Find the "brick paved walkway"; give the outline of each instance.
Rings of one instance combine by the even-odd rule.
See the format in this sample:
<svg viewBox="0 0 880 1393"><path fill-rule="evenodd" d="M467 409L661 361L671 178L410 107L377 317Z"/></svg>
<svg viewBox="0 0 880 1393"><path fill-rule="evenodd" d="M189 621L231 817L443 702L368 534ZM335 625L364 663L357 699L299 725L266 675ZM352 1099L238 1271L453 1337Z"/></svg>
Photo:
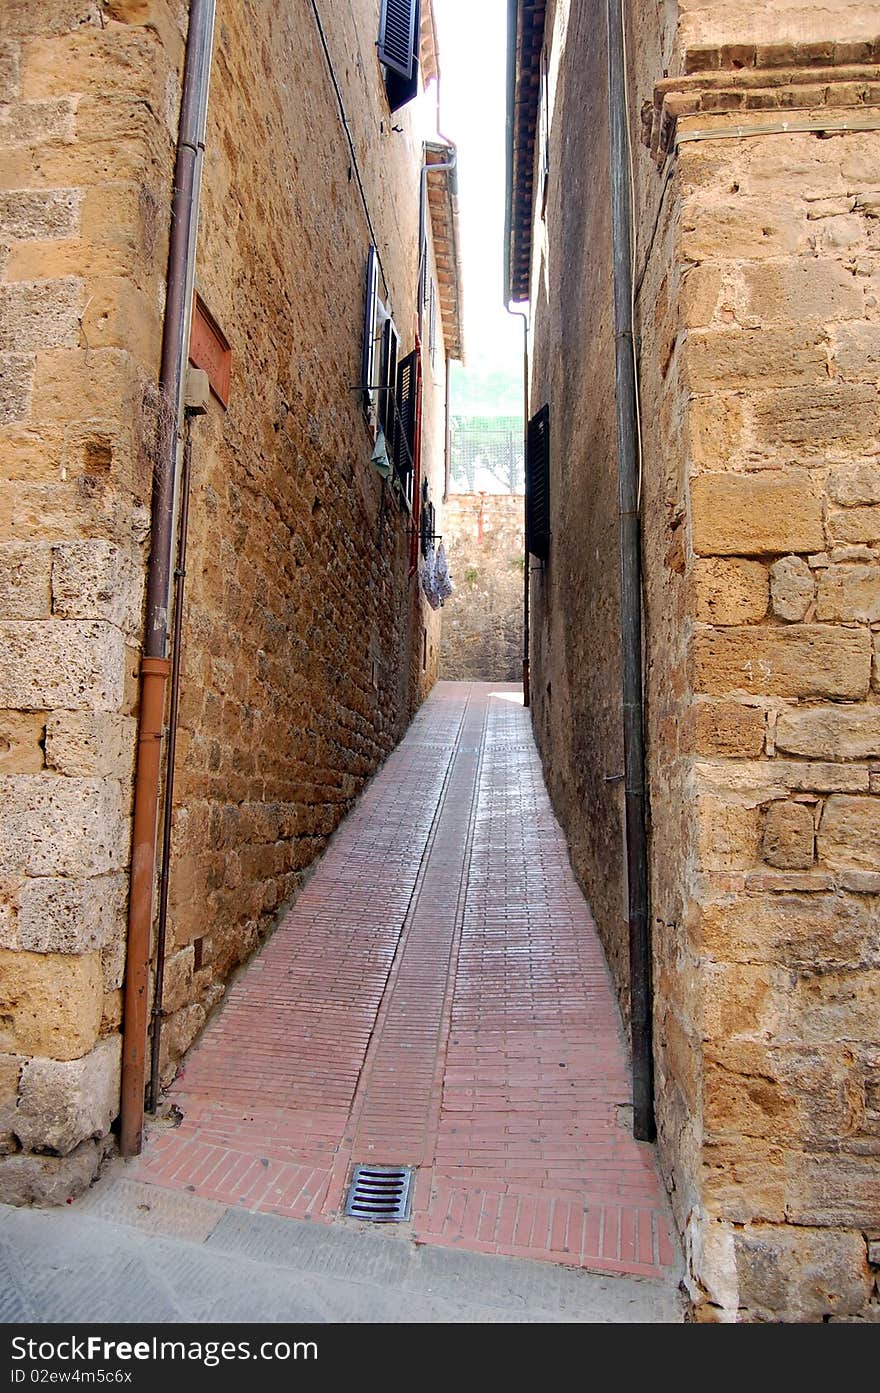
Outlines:
<svg viewBox="0 0 880 1393"><path fill-rule="evenodd" d="M345 824L274 936L233 987L170 1092L184 1119L176 1129L152 1125L144 1154L130 1168L136 1178L253 1210L328 1222L339 1216L353 1162L418 1165L411 1230L418 1241L567 1263L596 1270L662 1276L676 1265L669 1217L651 1146L634 1142L621 1115L631 1091L616 1005L591 915L570 871L564 839L552 813L519 689L502 685L441 682Z"/></svg>

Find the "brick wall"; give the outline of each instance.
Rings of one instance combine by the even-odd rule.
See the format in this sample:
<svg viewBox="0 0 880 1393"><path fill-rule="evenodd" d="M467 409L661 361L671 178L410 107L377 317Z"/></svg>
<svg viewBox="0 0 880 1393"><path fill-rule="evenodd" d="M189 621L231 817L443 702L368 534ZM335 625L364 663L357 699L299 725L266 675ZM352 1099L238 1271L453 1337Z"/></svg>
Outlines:
<svg viewBox="0 0 880 1393"><path fill-rule="evenodd" d="M169 0L77 5L55 0L39 7L6 3L0 60L11 91L0 157L3 394L0 409L2 512L0 758L6 815L0 837L0 1195L5 1199L61 1199L94 1172L116 1111L139 647L154 445L156 391L172 174L186 8ZM365 258L371 239L310 5L301 1L269 16L235 0L218 6L196 285L233 347L229 410L214 400L194 428L162 1077L169 1077L235 968L267 934L371 773L395 744L436 673L437 626L409 573L409 518L368 462L373 443L359 401ZM414 344L420 139L412 107L390 116L376 58L376 5L367 0L347 8L323 6L328 41L359 138L361 171L404 353ZM436 381L426 373L425 466L442 495L442 340Z"/></svg>
<svg viewBox="0 0 880 1393"><path fill-rule="evenodd" d="M523 570L523 499L521 495L490 494L449 494L444 510L443 536L455 589L443 608L441 676L448 680L520 681L522 674Z"/></svg>
<svg viewBox="0 0 880 1393"><path fill-rule="evenodd" d="M880 578L877 545L878 299L877 132L796 133L686 141L687 133L797 117L822 122L879 114L880 77L862 6L826 7L801 31L790 6L681 6L680 29L631 22L632 111L642 113L644 146L635 128L638 324L641 337L645 602L658 1125L661 1155L686 1247L691 1292L699 1319L866 1319L876 1314L874 1242L878 1230L877 969L873 941L878 902L876 689L872 671ZM602 54L582 45L592 4L572 4L566 9L568 52L555 96L554 129L567 132L548 200L551 293L536 319L532 407L551 401L555 496L552 558L534 586L533 711L554 794L569 832L576 867L592 899L625 1007L626 972L618 786L602 786L619 742L613 425L609 372L612 315L606 293L609 230L596 195L608 178ZM590 169L587 235L573 232L569 202ZM580 126L570 116L592 88L602 93ZM575 358L559 356L579 320L586 327ZM535 277L545 276L539 230Z"/></svg>

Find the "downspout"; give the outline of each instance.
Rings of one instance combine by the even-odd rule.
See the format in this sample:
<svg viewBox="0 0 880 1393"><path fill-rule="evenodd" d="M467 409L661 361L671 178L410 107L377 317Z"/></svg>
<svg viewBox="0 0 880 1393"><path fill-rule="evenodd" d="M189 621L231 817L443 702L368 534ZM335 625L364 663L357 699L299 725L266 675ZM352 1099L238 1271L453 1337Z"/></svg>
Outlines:
<svg viewBox="0 0 880 1393"><path fill-rule="evenodd" d="M447 502L449 491L451 472L451 360L448 354L445 361L445 410L444 433L444 483L443 504Z"/></svg>
<svg viewBox="0 0 880 1393"><path fill-rule="evenodd" d="M160 1060L165 964L173 818L173 798L178 719L182 642L184 589L186 570L192 443L190 410L186 409L180 489L180 515L172 646L171 678L167 735L166 775L163 796L162 854L159 887L153 998L151 1013L152 1032L150 1039L150 1076L147 1108L153 1114L157 1111L160 1082Z"/></svg>
<svg viewBox="0 0 880 1393"><path fill-rule="evenodd" d="M528 523L529 512L528 455L529 393L530 380L528 346L528 315L525 311L510 309L513 298L511 255L513 228L513 176L517 37L518 36L519 0L507 0L507 76L506 157L504 302L507 313L523 318L523 415L524 521L523 526L524 548L522 683L524 706L530 706L530 543Z"/></svg>
<svg viewBox="0 0 880 1393"><path fill-rule="evenodd" d="M655 1135L652 1024L653 993L650 931L648 916L648 865L642 650L640 498L640 453L637 440L638 406L633 317L632 224L631 177L626 81L626 60L623 0L607 0L612 250L614 280L616 398L621 608L622 686L630 976L630 1001L633 1068L633 1134L639 1140L652 1140Z"/></svg>
<svg viewBox="0 0 880 1393"><path fill-rule="evenodd" d="M528 339L528 315L523 311L511 309L508 303L505 308L510 315L521 318L523 322L523 444L524 500L523 528L524 544L523 619L522 668L523 701L526 708L530 707L530 572L529 502L528 447L529 398L530 381Z"/></svg>
<svg viewBox="0 0 880 1393"><path fill-rule="evenodd" d="M167 646L171 570L174 541L182 401L193 292L195 247L213 40L216 0L190 0L173 191L159 390L160 397L157 458L154 473L152 511L152 543L147 576L146 618L141 667L141 690L135 787L123 1030L120 1147L123 1157L138 1154L142 1143L153 890L155 881L157 818L166 685L170 667Z"/></svg>

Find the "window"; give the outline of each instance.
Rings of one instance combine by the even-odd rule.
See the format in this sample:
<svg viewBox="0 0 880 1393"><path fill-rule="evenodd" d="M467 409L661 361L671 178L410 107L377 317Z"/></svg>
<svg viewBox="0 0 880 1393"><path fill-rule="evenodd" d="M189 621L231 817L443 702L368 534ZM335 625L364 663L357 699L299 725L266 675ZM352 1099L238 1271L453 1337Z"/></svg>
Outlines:
<svg viewBox="0 0 880 1393"><path fill-rule="evenodd" d="M544 405L528 423L526 473L526 515L529 552L543 560L548 559L550 546L550 448L549 405Z"/></svg>
<svg viewBox="0 0 880 1393"><path fill-rule="evenodd" d="M365 296L361 380L365 413L370 416L376 400L377 346L376 336L379 300L378 295L378 280L379 268L376 248L371 246L368 254L365 279Z"/></svg>
<svg viewBox="0 0 880 1393"><path fill-rule="evenodd" d="M396 423L395 412L395 393L397 389L399 337L392 319L388 316L383 323L381 335L381 361L378 381L379 385L378 419L390 448L395 436Z"/></svg>
<svg viewBox="0 0 880 1393"><path fill-rule="evenodd" d="M546 45L541 51L540 60L539 127L538 133L539 165L538 205L542 219L546 214L546 210L550 155L550 134L549 89Z"/></svg>
<svg viewBox="0 0 880 1393"><path fill-rule="evenodd" d="M400 361L397 371L395 432L393 438L393 460L396 472L408 501L412 508L418 460L421 383L421 367L420 354L416 349Z"/></svg>
<svg viewBox="0 0 880 1393"><path fill-rule="evenodd" d="M378 56L385 69L385 83L391 112L395 111L416 96L418 91L420 24L421 0L381 0Z"/></svg>

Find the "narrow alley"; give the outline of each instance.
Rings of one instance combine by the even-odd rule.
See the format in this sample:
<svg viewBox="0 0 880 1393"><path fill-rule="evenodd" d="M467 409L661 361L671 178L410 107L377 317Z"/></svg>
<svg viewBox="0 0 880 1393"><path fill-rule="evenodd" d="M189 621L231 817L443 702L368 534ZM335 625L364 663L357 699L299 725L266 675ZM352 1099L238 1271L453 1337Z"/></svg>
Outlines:
<svg viewBox="0 0 880 1393"><path fill-rule="evenodd" d="M677 1281L669 1215L651 1149L630 1136L628 1067L617 1008L591 915L570 870L563 836L552 813L519 689L511 685L442 682L423 706L408 733L336 835L303 892L261 954L242 972L167 1096L166 1117L153 1124L143 1156L127 1168L129 1177L262 1213L327 1222L341 1215L351 1168L359 1163L415 1166L411 1232L417 1242L549 1260L596 1270Z"/></svg>

